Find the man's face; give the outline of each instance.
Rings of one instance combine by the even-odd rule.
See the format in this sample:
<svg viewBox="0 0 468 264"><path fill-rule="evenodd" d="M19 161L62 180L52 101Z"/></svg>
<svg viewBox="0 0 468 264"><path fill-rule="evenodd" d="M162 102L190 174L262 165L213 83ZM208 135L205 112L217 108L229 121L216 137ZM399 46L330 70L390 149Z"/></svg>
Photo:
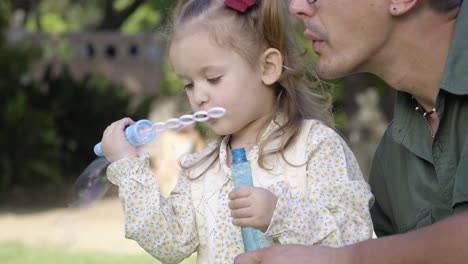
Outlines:
<svg viewBox="0 0 468 264"><path fill-rule="evenodd" d="M316 69L320 77L326 79L334 79L358 72L374 72L379 65L379 58L391 32L390 22L391 16L388 11L388 0L318 0L312 4L306 0L290 0L289 6L290 12L303 21L305 26L304 36L311 41L313 50L319 55Z"/></svg>

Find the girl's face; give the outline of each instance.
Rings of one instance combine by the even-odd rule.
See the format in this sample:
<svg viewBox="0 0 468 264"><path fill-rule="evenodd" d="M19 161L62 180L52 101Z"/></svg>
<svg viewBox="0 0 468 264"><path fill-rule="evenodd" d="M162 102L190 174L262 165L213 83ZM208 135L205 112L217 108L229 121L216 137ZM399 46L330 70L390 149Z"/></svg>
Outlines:
<svg viewBox="0 0 468 264"><path fill-rule="evenodd" d="M249 139L256 136L264 119L274 110L274 88L264 84L262 80L261 67L257 66L253 67L242 57L228 46L219 46L210 33L204 30L192 31L174 39L169 50L170 59L176 73L183 83L191 106L193 111L206 110L218 106L226 109L226 113L221 119L208 121L215 133L219 135L237 135Z"/></svg>

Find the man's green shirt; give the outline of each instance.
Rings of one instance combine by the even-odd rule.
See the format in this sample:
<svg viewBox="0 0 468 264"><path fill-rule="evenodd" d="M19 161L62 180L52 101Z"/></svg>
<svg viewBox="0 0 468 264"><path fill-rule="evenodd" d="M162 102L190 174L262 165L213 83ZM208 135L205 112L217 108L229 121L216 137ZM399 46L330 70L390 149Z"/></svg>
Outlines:
<svg viewBox="0 0 468 264"><path fill-rule="evenodd" d="M400 233L432 224L449 216L468 209L468 143L467 139L468 125L468 3L462 6L456 22L455 29L436 102L436 111L440 119L439 127L433 139L427 126L421 115L415 111L416 103L408 93L398 92L394 119L388 127L376 152L370 173L370 183L377 202L371 210L376 234L379 236Z"/></svg>

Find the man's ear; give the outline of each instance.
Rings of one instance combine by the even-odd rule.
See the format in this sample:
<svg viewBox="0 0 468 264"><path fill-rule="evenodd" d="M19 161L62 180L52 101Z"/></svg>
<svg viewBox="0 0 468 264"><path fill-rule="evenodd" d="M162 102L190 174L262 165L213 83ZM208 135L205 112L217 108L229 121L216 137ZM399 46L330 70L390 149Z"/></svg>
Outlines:
<svg viewBox="0 0 468 264"><path fill-rule="evenodd" d="M280 51L274 48L268 48L262 55L260 59L261 68L262 80L265 85L271 85L277 82L280 78L282 74L282 69L283 59Z"/></svg>
<svg viewBox="0 0 468 264"><path fill-rule="evenodd" d="M418 2L418 0L390 0L389 11L392 16L400 16L405 14L413 8Z"/></svg>

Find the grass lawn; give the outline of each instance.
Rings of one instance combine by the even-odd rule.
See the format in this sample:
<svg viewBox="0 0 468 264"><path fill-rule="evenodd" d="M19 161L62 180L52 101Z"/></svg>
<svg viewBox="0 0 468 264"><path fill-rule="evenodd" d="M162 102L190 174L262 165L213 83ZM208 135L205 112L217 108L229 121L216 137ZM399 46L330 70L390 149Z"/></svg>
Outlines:
<svg viewBox="0 0 468 264"><path fill-rule="evenodd" d="M109 253L95 252L69 252L55 248L37 248L23 245L19 243L15 243L0 243L0 263L3 264L159 264L160 262L148 255L122 255ZM181 263L185 264L196 264L196 257L192 256Z"/></svg>

